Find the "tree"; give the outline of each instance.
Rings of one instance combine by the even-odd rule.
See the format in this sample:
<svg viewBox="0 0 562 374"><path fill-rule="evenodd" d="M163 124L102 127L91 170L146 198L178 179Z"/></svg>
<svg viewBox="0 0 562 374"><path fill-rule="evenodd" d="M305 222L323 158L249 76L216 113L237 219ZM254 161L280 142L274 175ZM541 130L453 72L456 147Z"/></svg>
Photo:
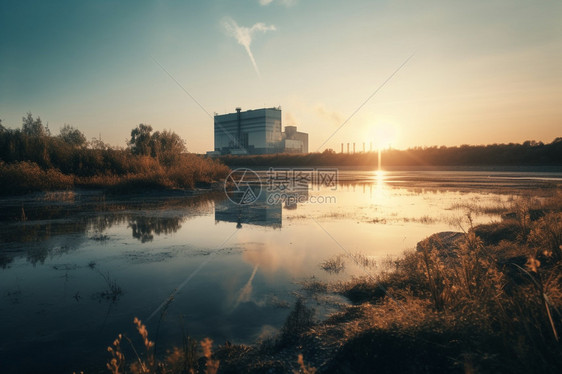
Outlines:
<svg viewBox="0 0 562 374"><path fill-rule="evenodd" d="M89 143L88 141L89 148L96 150L106 150L110 148L110 145L105 143L100 139L93 137Z"/></svg>
<svg viewBox="0 0 562 374"><path fill-rule="evenodd" d="M48 128L43 125L40 117L33 119L32 113L28 111L27 115L22 118L22 131L24 135L36 137L45 137L50 136L50 132Z"/></svg>
<svg viewBox="0 0 562 374"><path fill-rule="evenodd" d="M165 130L161 132L155 132L152 136L151 141L152 155L158 158L164 155L178 155L186 151L185 141L177 134L171 131Z"/></svg>
<svg viewBox="0 0 562 374"><path fill-rule="evenodd" d="M65 124L60 130L59 138L66 143L72 146L76 147L80 147L84 146L86 142L86 138L82 132L68 124Z"/></svg>
<svg viewBox="0 0 562 374"><path fill-rule="evenodd" d="M0 134L5 132L7 130L2 124L2 119L0 119Z"/></svg>
<svg viewBox="0 0 562 374"><path fill-rule="evenodd" d="M128 144L133 154L142 155L150 155L152 150L151 143L151 137L152 127L149 125L139 124L139 126L131 131L131 138Z"/></svg>
<svg viewBox="0 0 562 374"><path fill-rule="evenodd" d="M159 131L152 134L152 128L150 125L140 124L139 126L131 131L131 138L128 142L130 149L133 154L151 156L163 161L168 162L172 161L176 157L187 150L184 140L177 134L169 130Z"/></svg>

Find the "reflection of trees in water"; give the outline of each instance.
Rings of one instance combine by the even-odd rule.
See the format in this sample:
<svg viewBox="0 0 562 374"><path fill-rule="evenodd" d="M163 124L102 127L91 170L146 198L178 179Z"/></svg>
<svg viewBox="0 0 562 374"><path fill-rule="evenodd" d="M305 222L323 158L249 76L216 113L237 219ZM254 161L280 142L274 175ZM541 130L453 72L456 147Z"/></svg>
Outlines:
<svg viewBox="0 0 562 374"><path fill-rule="evenodd" d="M0 268L6 268L18 257L24 257L33 264L42 263L49 257L63 254L78 248L88 239L87 235L92 232L101 233L116 225L129 224L133 229L132 235L143 242L150 241L157 235L177 232L185 220L212 211L214 201L225 198L223 193L209 193L198 196L178 198L153 199L149 201L134 198L127 201L99 201L83 203L80 199L63 207L47 202L43 204L37 204L37 200L6 202L0 207L0 211L10 210L10 214L0 214ZM14 221L14 214L21 211L23 205L28 220L21 222Z"/></svg>
<svg viewBox="0 0 562 374"><path fill-rule="evenodd" d="M185 217L153 217L140 216L129 219L129 227L132 228L132 236L143 243L148 242L153 240L154 234L158 235L163 234L175 233L181 228L181 224L185 219Z"/></svg>
<svg viewBox="0 0 562 374"><path fill-rule="evenodd" d="M128 222L129 218L129 214L121 212L112 212L110 213L97 215L88 219L88 229L92 231L100 233L107 230L115 225L122 224Z"/></svg>
<svg viewBox="0 0 562 374"><path fill-rule="evenodd" d="M34 265L38 263L43 264L47 258L61 255L79 248L86 239L82 236L70 236L57 236L50 238L47 243L37 243L27 248L27 252L26 257L28 261Z"/></svg>
<svg viewBox="0 0 562 374"><path fill-rule="evenodd" d="M11 258L1 253L0 254L0 266L3 270L4 269L13 261L13 258Z"/></svg>
<svg viewBox="0 0 562 374"><path fill-rule="evenodd" d="M62 254L77 248L84 242L85 238L81 235L70 235L74 233L83 233L86 229L86 223L83 219L71 222L42 222L35 224L31 222L3 227L0 237L1 250L0 255L0 267L5 268L12 262L14 258L24 255L31 264L43 263L50 256ZM21 246L25 242L25 247Z"/></svg>

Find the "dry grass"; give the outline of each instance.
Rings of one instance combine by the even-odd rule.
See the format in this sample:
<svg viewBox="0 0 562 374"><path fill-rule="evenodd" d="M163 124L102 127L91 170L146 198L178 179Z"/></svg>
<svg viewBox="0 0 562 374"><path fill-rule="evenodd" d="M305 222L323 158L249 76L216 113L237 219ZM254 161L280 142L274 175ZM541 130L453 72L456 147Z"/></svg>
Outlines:
<svg viewBox="0 0 562 374"><path fill-rule="evenodd" d="M422 366L428 371L522 372L559 372L562 368L562 349L560 338L562 327L562 215L559 199L550 199L548 203L522 199L513 203L518 208L515 218L503 222L469 228L457 249L437 248L426 241L419 251L406 253L397 263L394 271L379 274L376 279L358 279L338 285L339 291L360 306L360 315L352 308L353 314L334 315L327 323L326 331L333 330L345 322L344 346L333 363L333 372L342 372L338 367L346 367L353 371L361 371L367 365L391 371L411 371ZM431 347L431 352L421 356L412 347L417 346L420 350L420 344ZM530 214L538 205L545 211L532 220Z"/></svg>
<svg viewBox="0 0 562 374"><path fill-rule="evenodd" d="M98 165L102 169L97 169L89 175L82 175L64 174L60 170L52 168L42 168L38 164L26 161L9 164L0 162L0 195L12 195L40 191L47 191L68 190L78 187L82 188L107 189L119 193L125 193L148 189L194 189L199 182L211 183L224 178L230 172L229 168L215 160L203 158L192 154L179 155L176 163L169 165L162 165L156 159L146 156L129 156L126 163L117 168L111 166L111 161L106 165Z"/></svg>
<svg viewBox="0 0 562 374"><path fill-rule="evenodd" d="M26 193L38 191L61 190L67 190L73 188L74 184L74 176L65 175L56 169L49 169L45 170L41 168L36 164L32 162L20 162L12 164L6 164L0 161L0 193L5 195Z"/></svg>
<svg viewBox="0 0 562 374"><path fill-rule="evenodd" d="M155 343L149 339L149 333L142 321L135 317L133 322L140 337L144 351L138 351L132 339L123 334L119 334L113 343L107 349L111 356L105 367L113 374L133 373L131 374L155 374L180 373L193 374L197 373L216 374L219 368L219 361L213 358L212 347L213 341L207 337L200 342L200 350L197 349L197 342L184 333L184 343L182 348L175 347L168 351L164 357L160 358L156 357L155 352ZM126 348L122 346L123 338L129 343L129 350L134 359L127 361L125 354Z"/></svg>

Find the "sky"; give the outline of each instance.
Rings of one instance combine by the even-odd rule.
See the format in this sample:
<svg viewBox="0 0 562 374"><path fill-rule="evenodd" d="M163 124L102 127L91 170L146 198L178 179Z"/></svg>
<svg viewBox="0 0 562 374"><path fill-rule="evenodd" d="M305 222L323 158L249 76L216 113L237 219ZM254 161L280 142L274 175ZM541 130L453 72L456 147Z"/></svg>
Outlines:
<svg viewBox="0 0 562 374"><path fill-rule="evenodd" d="M55 135L65 123L78 128L90 139L95 137L115 146L125 146L131 130L141 123L150 124L156 130L170 129L185 139L190 152L202 153L213 149L213 113L281 106L284 125L296 125L300 131L308 132L311 152L331 148L339 152L342 143L357 143L358 151L363 146L403 148L418 146L507 143L533 140L548 142L562 135L562 1L505 0L470 1L440 0L412 1L395 0L235 0L86 1L0 0L0 118L4 127L19 128L27 111L41 118Z"/></svg>

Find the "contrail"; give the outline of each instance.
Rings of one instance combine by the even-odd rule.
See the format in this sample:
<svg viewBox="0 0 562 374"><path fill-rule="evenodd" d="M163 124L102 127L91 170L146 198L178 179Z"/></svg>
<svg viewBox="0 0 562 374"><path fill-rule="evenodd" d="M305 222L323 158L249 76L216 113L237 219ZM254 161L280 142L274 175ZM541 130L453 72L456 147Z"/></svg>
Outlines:
<svg viewBox="0 0 562 374"><path fill-rule="evenodd" d="M258 269L258 265L255 265L253 269L252 273L246 284L244 285L240 291L238 298L233 308L237 308L241 302L244 302L249 300L253 288L252 285L253 280L256 274Z"/></svg>
<svg viewBox="0 0 562 374"><path fill-rule="evenodd" d="M251 28L240 26L231 18L227 17L222 22L223 26L230 36L234 37L240 45L244 47L259 78L261 79L261 75L253 54L250 47L252 40L253 34L257 32L262 32L273 31L277 28L273 25L268 26L263 23L258 23L254 24Z"/></svg>

